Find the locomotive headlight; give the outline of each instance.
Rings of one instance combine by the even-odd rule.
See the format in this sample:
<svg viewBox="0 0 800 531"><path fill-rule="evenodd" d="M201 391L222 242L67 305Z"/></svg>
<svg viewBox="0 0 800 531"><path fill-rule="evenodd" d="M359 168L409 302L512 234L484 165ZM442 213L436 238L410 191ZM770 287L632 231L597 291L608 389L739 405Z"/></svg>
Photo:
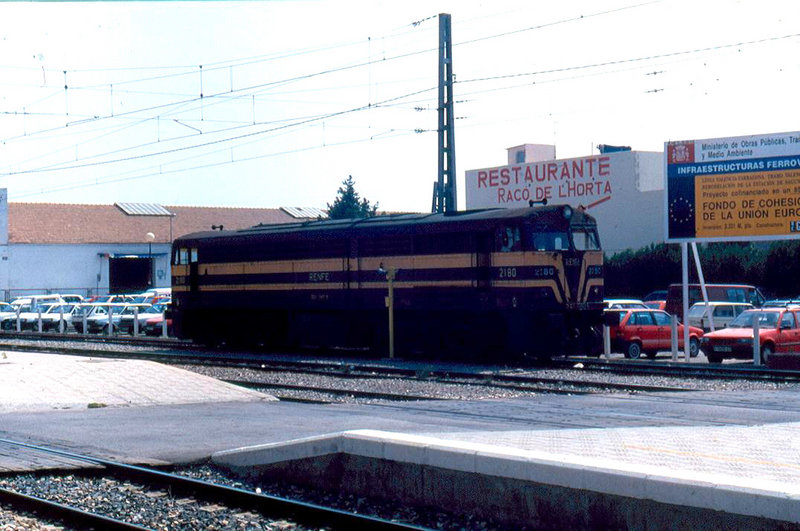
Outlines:
<svg viewBox="0 0 800 531"><path fill-rule="evenodd" d="M573 210L569 205L565 205L563 208L562 213L564 218L568 220L572 218Z"/></svg>

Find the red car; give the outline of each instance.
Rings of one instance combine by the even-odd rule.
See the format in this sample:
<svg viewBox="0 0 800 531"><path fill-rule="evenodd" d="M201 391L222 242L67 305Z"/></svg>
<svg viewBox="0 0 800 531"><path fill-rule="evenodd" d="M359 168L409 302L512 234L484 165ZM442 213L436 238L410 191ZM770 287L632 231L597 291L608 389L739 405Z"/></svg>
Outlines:
<svg viewBox="0 0 800 531"><path fill-rule="evenodd" d="M800 351L800 322L798 318L799 309L793 308L764 308L744 311L727 325L729 327L705 335L702 342L704 351L710 363L719 363L725 358L752 359L754 338L753 326L754 320L758 318L761 360L765 365L772 352L795 352Z"/></svg>
<svg viewBox="0 0 800 531"><path fill-rule="evenodd" d="M648 301L644 301L645 306L649 307L648 308L660 310L664 310L664 309L666 305L666 300L652 300Z"/></svg>
<svg viewBox="0 0 800 531"><path fill-rule="evenodd" d="M643 354L647 356L654 356L657 352L671 349L671 317L666 311L647 309L613 309L605 311L605 322L610 328L611 347L612 351L624 353L627 358L637 359ZM702 329L689 326L690 340L690 356L695 357L699 354L700 340L703 335ZM678 324L678 343L679 349L683 349L683 325Z"/></svg>

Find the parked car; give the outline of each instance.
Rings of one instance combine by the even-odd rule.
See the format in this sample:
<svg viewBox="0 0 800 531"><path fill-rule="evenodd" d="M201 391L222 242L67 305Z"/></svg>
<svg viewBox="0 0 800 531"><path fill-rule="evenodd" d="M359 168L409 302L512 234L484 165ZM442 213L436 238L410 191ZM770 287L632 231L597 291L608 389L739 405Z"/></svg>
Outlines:
<svg viewBox="0 0 800 531"><path fill-rule="evenodd" d="M730 323L727 328L707 334L703 337L702 344L703 350L710 363L720 363L724 358L753 359L754 334L753 327L756 320L759 324L759 339L761 362L765 364L773 352L792 352L800 349L800 323L798 319L800 311L793 308L764 308L744 311Z"/></svg>
<svg viewBox="0 0 800 531"><path fill-rule="evenodd" d="M16 319L17 312L15 307L8 303L4 302L0 302L0 329L7 330L14 329L12 328L6 328L6 323L12 322L11 319Z"/></svg>
<svg viewBox="0 0 800 531"><path fill-rule="evenodd" d="M161 317L166 309L166 305L162 303L163 304L146 305L132 304L125 307L121 313L120 319L118 324L118 328L121 333L133 334L134 330L134 317L138 318L138 327L139 333L143 333L146 322L150 319L156 317Z"/></svg>
<svg viewBox="0 0 800 531"><path fill-rule="evenodd" d="M163 329L164 315L162 315L148 319L144 326L144 333L149 336L163 336ZM167 336L173 336L172 327L172 319L168 317L167 319Z"/></svg>
<svg viewBox="0 0 800 531"><path fill-rule="evenodd" d="M642 299L645 301L666 300L668 291L666 290L657 290L649 293Z"/></svg>
<svg viewBox="0 0 800 531"><path fill-rule="evenodd" d="M133 296L129 295L121 294L114 295L100 295L92 297L85 302L95 304L120 303L127 303L133 301Z"/></svg>
<svg viewBox="0 0 800 531"><path fill-rule="evenodd" d="M40 316L41 317L42 327L42 331L50 331L59 329L59 322L64 321L63 330L66 331L71 322L71 316L77 307L75 304L51 304L30 309L33 310L19 314L20 319L21 329L37 331ZM41 314L38 312L41 307Z"/></svg>
<svg viewBox="0 0 800 531"><path fill-rule="evenodd" d="M772 299L764 302L765 303L761 306L765 308L770 307L776 308L784 307L796 306L800 307L800 299Z"/></svg>
<svg viewBox="0 0 800 531"><path fill-rule="evenodd" d="M753 305L746 303L708 302L709 303L701 302L695 304L690 308L687 321L690 326L695 326L701 328L706 332L711 331L711 320L713 319L714 328L719 329L727 327L732 320L745 310L749 309L753 309Z"/></svg>
<svg viewBox="0 0 800 531"><path fill-rule="evenodd" d="M20 302L20 299L16 299L9 305L13 308L13 312L0 314L0 328L7 331L16 331L18 319L21 327L21 316L29 313L36 312L38 306L35 302ZM32 300L26 298L26 301Z"/></svg>
<svg viewBox="0 0 800 531"><path fill-rule="evenodd" d="M662 310L665 308L666 302L665 300L645 300L644 303L645 306L652 309Z"/></svg>
<svg viewBox="0 0 800 531"><path fill-rule="evenodd" d="M628 359L637 359L643 354L647 356L654 356L657 352L671 349L671 327L672 317L666 311L647 309L630 308L626 309L609 309L604 312L605 322L609 327L612 352L623 352ZM700 350L700 340L703 335L702 329L689 326L690 342L690 357L696 357ZM678 348L683 350L683 324L678 324Z"/></svg>
<svg viewBox="0 0 800 531"><path fill-rule="evenodd" d="M16 307L20 306L31 305L61 303L65 301L57 294L40 294L38 295L32 295L17 297L10 302L11 305Z"/></svg>
<svg viewBox="0 0 800 531"><path fill-rule="evenodd" d="M84 297L80 295L76 294L58 294L61 299L66 303L79 304L84 301Z"/></svg>
<svg viewBox="0 0 800 531"><path fill-rule="evenodd" d="M756 287L750 285L734 284L706 284L708 301L731 302L749 303L756 307L761 307L766 299ZM668 292L665 309L669 314L682 315L683 309L682 284L670 284ZM688 289L689 307L704 300L700 284L689 284Z"/></svg>
<svg viewBox="0 0 800 531"><path fill-rule="evenodd" d="M642 300L638 299L604 299L604 304L606 309L617 308L615 309L626 308L640 308L644 309L648 308L644 304Z"/></svg>
<svg viewBox="0 0 800 531"><path fill-rule="evenodd" d="M84 316L85 314L86 332L91 333L108 333L109 315L109 308L113 311L112 324L112 332L117 330L122 311L126 305L121 303L89 303L80 306L80 308L73 313L71 321L74 329L79 333L84 333Z"/></svg>

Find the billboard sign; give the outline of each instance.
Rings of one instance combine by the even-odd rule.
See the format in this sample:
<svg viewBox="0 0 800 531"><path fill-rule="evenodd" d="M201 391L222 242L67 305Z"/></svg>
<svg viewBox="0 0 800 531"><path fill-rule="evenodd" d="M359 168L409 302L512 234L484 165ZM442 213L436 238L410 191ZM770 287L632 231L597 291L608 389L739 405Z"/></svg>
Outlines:
<svg viewBox="0 0 800 531"><path fill-rule="evenodd" d="M800 132L671 142L665 143L665 158L666 194L665 217L667 241L741 241L795 238L800 237Z"/></svg>
<svg viewBox="0 0 800 531"><path fill-rule="evenodd" d="M519 207L528 206L529 201L541 201L545 199L551 203L580 203L584 205L607 201L612 195L612 175L614 171L614 159L607 155L527 163L466 171L466 201L468 209L500 207Z"/></svg>

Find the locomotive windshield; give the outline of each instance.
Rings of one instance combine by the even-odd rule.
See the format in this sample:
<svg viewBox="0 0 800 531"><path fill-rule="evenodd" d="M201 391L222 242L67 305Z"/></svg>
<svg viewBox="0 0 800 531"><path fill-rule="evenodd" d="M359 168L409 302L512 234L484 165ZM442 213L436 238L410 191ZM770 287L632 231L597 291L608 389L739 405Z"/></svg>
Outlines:
<svg viewBox="0 0 800 531"><path fill-rule="evenodd" d="M572 227L572 239L575 250L581 251L600 250L599 238L594 227Z"/></svg>
<svg viewBox="0 0 800 531"><path fill-rule="evenodd" d="M565 251L570 250L587 251L600 250L600 245L596 230L592 227L573 227L570 232L550 231L534 232L531 239L532 249L536 251Z"/></svg>
<svg viewBox="0 0 800 531"><path fill-rule="evenodd" d="M552 231L550 232L534 232L532 238L532 245L534 250L539 251L554 251L569 250L569 240L567 232L560 232Z"/></svg>

